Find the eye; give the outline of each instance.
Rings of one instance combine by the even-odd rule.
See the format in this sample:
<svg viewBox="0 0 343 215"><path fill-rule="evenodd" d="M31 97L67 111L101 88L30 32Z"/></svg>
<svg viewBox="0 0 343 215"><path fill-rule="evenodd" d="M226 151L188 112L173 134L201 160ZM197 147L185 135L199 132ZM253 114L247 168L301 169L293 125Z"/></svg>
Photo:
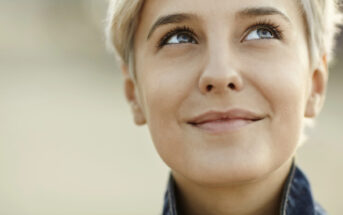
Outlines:
<svg viewBox="0 0 343 215"><path fill-rule="evenodd" d="M252 26L248 29L248 33L245 37L244 40L249 41L254 40L273 39L282 39L282 32L279 28L279 26L268 22L261 22Z"/></svg>
<svg viewBox="0 0 343 215"><path fill-rule="evenodd" d="M182 27L177 27L174 29L165 34L159 42L158 44L158 48L161 48L166 45L180 44L185 43L195 44L199 43L197 42L195 34L193 30L186 26Z"/></svg>
<svg viewBox="0 0 343 215"><path fill-rule="evenodd" d="M166 45L171 44L188 43L196 44L196 41L192 36L185 32L180 32L182 33L178 33L170 37L165 43Z"/></svg>
<svg viewBox="0 0 343 215"><path fill-rule="evenodd" d="M260 29L256 29L249 33L245 40L250 40L267 39L274 39L275 37L273 33L273 31L272 33L269 29L263 28L258 28Z"/></svg>

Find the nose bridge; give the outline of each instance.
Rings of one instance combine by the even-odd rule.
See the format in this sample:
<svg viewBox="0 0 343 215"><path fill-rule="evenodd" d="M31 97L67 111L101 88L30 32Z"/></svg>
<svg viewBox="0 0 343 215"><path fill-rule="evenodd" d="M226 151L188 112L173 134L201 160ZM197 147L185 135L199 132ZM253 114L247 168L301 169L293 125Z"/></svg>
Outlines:
<svg viewBox="0 0 343 215"><path fill-rule="evenodd" d="M242 89L243 83L241 75L236 67L235 55L234 50L230 47L229 38L227 37L221 32L223 34L218 34L214 37L209 37L207 43L207 56L199 82L199 87L202 93L220 93L225 92L229 90L233 90L237 91Z"/></svg>
<svg viewBox="0 0 343 215"><path fill-rule="evenodd" d="M225 70L225 67L228 67L231 60L229 46L226 41L224 41L219 39L216 41L209 41L208 46L208 57L207 64L205 68L205 72L213 73L217 73L219 74L224 72L223 69Z"/></svg>

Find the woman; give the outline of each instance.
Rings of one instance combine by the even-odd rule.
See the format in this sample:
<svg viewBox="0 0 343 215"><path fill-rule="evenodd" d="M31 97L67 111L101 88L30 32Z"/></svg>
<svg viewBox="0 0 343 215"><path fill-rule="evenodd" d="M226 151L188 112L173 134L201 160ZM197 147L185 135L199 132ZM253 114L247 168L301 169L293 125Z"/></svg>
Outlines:
<svg viewBox="0 0 343 215"><path fill-rule="evenodd" d="M321 110L324 101L328 75L328 65L340 17L334 0L242 0L238 1L232 0L148 0L144 1L114 0L109 9L108 36L120 58L125 79L125 92L137 126L147 123L155 146L160 156L171 169L171 173L163 213L171 215L180 214L202 215L213 214L296 215L325 214L324 210L313 200L309 184L305 176L295 164L294 158L301 141L306 120L315 118Z"/></svg>

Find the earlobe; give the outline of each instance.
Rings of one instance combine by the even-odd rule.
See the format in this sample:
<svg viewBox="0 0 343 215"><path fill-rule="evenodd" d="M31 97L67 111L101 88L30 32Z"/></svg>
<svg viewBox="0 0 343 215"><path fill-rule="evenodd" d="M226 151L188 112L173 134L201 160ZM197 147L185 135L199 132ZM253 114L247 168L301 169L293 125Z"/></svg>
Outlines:
<svg viewBox="0 0 343 215"><path fill-rule="evenodd" d="M317 116L320 111L321 107L320 102L320 97L317 93L316 95L311 95L308 100L307 103L305 114L305 117L309 118L313 118Z"/></svg>
<svg viewBox="0 0 343 215"><path fill-rule="evenodd" d="M317 116L322 108L325 98L326 89L328 77L328 68L327 64L326 55L324 55L321 60L320 64L311 75L311 88L308 97L305 112L305 117L309 118L313 118Z"/></svg>
<svg viewBox="0 0 343 215"><path fill-rule="evenodd" d="M130 104L131 106L132 112L134 116L134 120L137 126L138 125L144 125L146 122L146 120L143 112L140 106L136 103L132 103Z"/></svg>
<svg viewBox="0 0 343 215"><path fill-rule="evenodd" d="M136 88L136 84L129 74L127 65L122 65L122 71L124 78L124 89L126 98L131 108L132 113L134 117L134 120L137 125L143 125L147 122L146 121L143 110L139 101Z"/></svg>

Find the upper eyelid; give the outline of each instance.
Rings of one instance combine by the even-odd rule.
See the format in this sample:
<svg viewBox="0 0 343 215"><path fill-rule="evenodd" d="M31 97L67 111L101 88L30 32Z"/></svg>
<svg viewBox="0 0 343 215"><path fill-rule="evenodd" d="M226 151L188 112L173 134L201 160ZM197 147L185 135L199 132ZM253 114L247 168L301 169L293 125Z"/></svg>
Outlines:
<svg viewBox="0 0 343 215"><path fill-rule="evenodd" d="M243 37L239 41L243 42L245 37L251 32L254 30L258 29L260 27L266 27L273 31L276 31L278 37L281 37L278 39L282 39L282 30L278 28L281 26L269 20L260 20L255 22L255 24L251 24L244 30ZM168 39L169 39L179 33L186 32L190 34L192 36L198 41L199 41L199 39L195 31L191 28L187 26L176 26L178 27L174 27L174 29L170 30L162 36L158 43L159 48L160 47L162 42Z"/></svg>
<svg viewBox="0 0 343 215"><path fill-rule="evenodd" d="M159 40L158 45L159 46L164 45L161 43L163 43L167 40L171 38L171 37L176 35L180 33L184 33L184 32L188 34L193 37L194 37L195 40L198 40L198 38L194 30L193 29L186 26L181 26L183 27L178 26L164 34L163 35Z"/></svg>
<svg viewBox="0 0 343 215"><path fill-rule="evenodd" d="M267 21L259 21L254 24L250 25L246 30L247 31L254 29L256 29L258 27L269 27L274 30L279 30L277 29L281 26L280 25L270 22L272 21L265 20Z"/></svg>
<svg viewBox="0 0 343 215"><path fill-rule="evenodd" d="M240 18L247 17L253 17L274 16L278 16L290 24L292 24L292 23L288 16L277 8L265 6L261 6L263 7L251 7L243 8L243 10L239 11L236 13L236 17ZM171 14L160 17L157 20L152 26L147 36L148 41L150 37L157 28L164 25L173 24L179 24L186 21L193 20L201 20L197 14L181 13L173 13L175 14Z"/></svg>
<svg viewBox="0 0 343 215"><path fill-rule="evenodd" d="M270 28L268 29L271 30L276 33L277 40L278 39L283 39L283 32L280 28L280 25L277 25L268 21L264 22L262 21L250 26L247 30L244 31L247 33L244 33L242 39L241 37L241 42L243 42L244 38L248 36L252 31L256 30L260 27Z"/></svg>
<svg viewBox="0 0 343 215"><path fill-rule="evenodd" d="M168 39L169 39L179 34L187 34L189 36L194 37L194 34L191 33L186 31L179 31L174 33L173 33L167 37L165 38Z"/></svg>

